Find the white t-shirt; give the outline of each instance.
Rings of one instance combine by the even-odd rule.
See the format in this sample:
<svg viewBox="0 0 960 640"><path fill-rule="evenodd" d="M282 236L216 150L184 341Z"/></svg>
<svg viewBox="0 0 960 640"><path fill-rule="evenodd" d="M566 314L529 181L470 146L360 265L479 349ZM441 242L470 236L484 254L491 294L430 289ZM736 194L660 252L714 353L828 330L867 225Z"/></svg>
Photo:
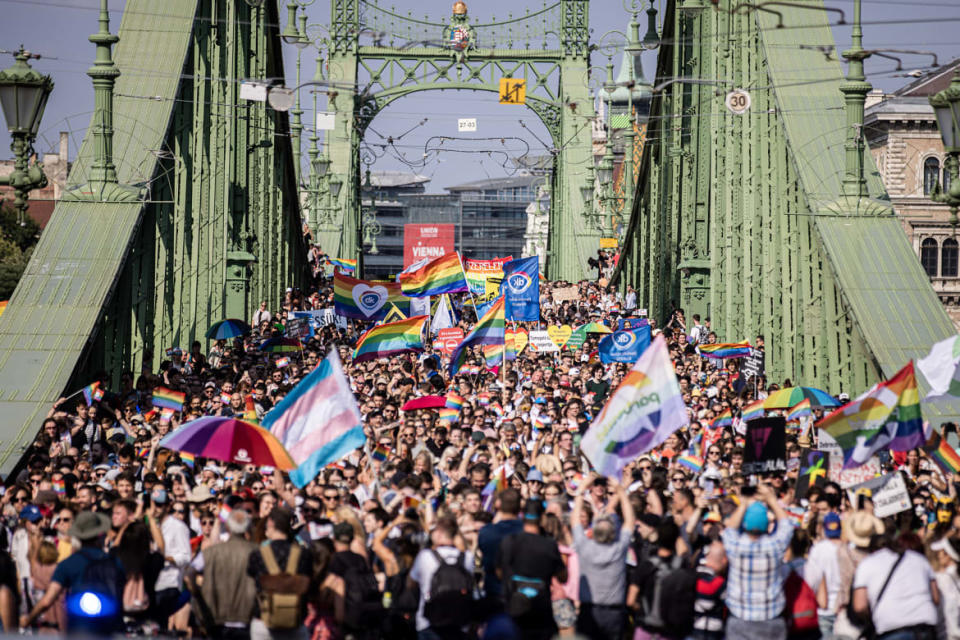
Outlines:
<svg viewBox="0 0 960 640"><path fill-rule="evenodd" d="M429 628L430 624L424 615L424 609L425 601L430 597L430 583L439 566L436 558L430 549L424 549L419 552L409 573L409 578L418 583L420 591L420 598L416 618L416 628L418 632ZM442 546L435 549L446 562L452 562L459 554L463 553L463 563L468 572L473 573L474 563L472 552L467 551L463 552L452 546Z"/></svg>
<svg viewBox="0 0 960 640"><path fill-rule="evenodd" d="M820 582L825 580L828 599L828 605L826 609L818 609L819 615L828 615L835 611L841 583L838 559L839 543L826 539L815 544L811 549L804 568L803 578L816 594Z"/></svg>
<svg viewBox="0 0 960 640"><path fill-rule="evenodd" d="M866 587L875 627L878 634L883 634L896 629L923 624L937 625L938 613L931 596L931 582L935 581L934 573L925 557L913 551L906 551L887 587L879 606L877 606L877 598L898 556L892 550L880 549L864 559L857 568L854 579L854 589Z"/></svg>

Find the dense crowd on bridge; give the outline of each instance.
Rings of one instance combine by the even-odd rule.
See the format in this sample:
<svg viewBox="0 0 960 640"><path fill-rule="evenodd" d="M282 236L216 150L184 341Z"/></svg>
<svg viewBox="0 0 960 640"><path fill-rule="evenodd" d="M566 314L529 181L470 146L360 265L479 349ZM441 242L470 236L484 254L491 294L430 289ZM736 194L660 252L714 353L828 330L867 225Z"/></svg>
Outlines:
<svg viewBox="0 0 960 640"><path fill-rule="evenodd" d="M908 507L888 516L869 490L853 492L831 471L803 469L802 455L819 449L818 409L798 428L787 426L784 463L765 473L745 473L745 413L789 382L746 373L746 359L707 358L699 347L719 342L707 319L673 310L664 326L648 321L655 340L665 340L690 421L659 444L633 457L617 475L600 475L580 449L581 440L630 371L630 363L602 363L596 354L602 333L589 333L581 346L552 351L526 349L490 368L479 347L451 377L447 355L429 344L424 351L354 363L350 353L367 324L353 319L320 325L298 350L264 355L262 341L283 335L294 311L334 308L334 284L319 270L315 286L259 307L245 336L169 350L157 370L101 372L94 390L57 401L0 498L0 624L7 633L26 628L43 635L82 630L136 634L204 635L219 638L552 638L780 638L960 638L960 519L955 506L957 475L945 472L923 449L877 455L877 472L899 477L909 494ZM299 487L276 468L191 457L158 445L166 435L203 416L263 418L332 352L338 354L361 414L366 441ZM540 283L540 320L527 328L595 323L616 329L624 317L642 317L633 289L618 294L600 281ZM157 386L184 394L182 412L163 411L152 404ZM452 295L464 333L477 321L465 295ZM403 409L411 399L444 396L443 408ZM578 287L577 297L556 301L553 292Z"/></svg>

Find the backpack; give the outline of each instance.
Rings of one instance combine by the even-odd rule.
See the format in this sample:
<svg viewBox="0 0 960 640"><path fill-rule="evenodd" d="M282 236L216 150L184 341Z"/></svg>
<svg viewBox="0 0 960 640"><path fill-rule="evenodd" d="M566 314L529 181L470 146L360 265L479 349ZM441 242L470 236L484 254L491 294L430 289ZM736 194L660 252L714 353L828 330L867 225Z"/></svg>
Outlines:
<svg viewBox="0 0 960 640"><path fill-rule="evenodd" d="M344 623L346 627L354 629L369 629L380 625L383 613L382 599L375 576L364 560L363 564L355 561L350 563L343 577L345 593L345 608Z"/></svg>
<svg viewBox="0 0 960 640"><path fill-rule="evenodd" d="M653 576L654 582L652 592L644 601L644 613L641 622L645 630L671 637L686 637L693 627L697 575L694 570L683 567L681 557L675 556L667 563L656 556L650 559L656 570Z"/></svg>
<svg viewBox="0 0 960 640"><path fill-rule="evenodd" d="M71 586L66 609L68 614L68 628L72 631L84 630L101 633L107 633L112 630L118 630L122 625L122 600L124 580L123 574L115 559L107 555L93 559L81 549L78 553L84 556L88 561L79 581ZM86 618L76 614L71 615L71 611L82 611L88 609L80 603L85 595L93 592L105 602L96 617ZM75 606L70 606L71 599Z"/></svg>
<svg viewBox="0 0 960 640"><path fill-rule="evenodd" d="M787 602L785 614L789 634L805 634L819 629L816 596L813 590L796 571L792 571L786 580L784 586L784 592Z"/></svg>
<svg viewBox="0 0 960 640"><path fill-rule="evenodd" d="M297 573L301 550L299 544L291 543L285 571L282 573L269 543L259 548L268 573L260 577L261 591L259 595L260 618L269 629L282 630L296 629L303 623L304 596L310 586L310 578Z"/></svg>
<svg viewBox="0 0 960 640"><path fill-rule="evenodd" d="M472 575L464 566L464 554L459 552L454 562L448 564L434 548L429 551L440 565L431 578L430 587L430 595L424 606L424 615L432 627L445 628L443 627L461 626L469 622L472 614L474 581Z"/></svg>

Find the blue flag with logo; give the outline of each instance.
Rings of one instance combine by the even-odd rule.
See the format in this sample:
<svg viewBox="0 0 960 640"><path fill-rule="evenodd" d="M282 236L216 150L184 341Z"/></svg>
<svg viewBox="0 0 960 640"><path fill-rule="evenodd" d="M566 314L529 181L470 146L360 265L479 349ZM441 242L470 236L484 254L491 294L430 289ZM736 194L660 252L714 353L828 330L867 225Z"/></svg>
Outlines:
<svg viewBox="0 0 960 640"><path fill-rule="evenodd" d="M505 297L505 319L515 321L538 321L540 317L539 296L539 258L535 256L510 261L505 263L503 267L504 274L501 286L501 292Z"/></svg>
<svg viewBox="0 0 960 640"><path fill-rule="evenodd" d="M649 325L633 329L617 331L604 337L599 344L598 350L602 363L607 364L615 362L632 364L637 361L642 354L649 346L651 342L651 329Z"/></svg>

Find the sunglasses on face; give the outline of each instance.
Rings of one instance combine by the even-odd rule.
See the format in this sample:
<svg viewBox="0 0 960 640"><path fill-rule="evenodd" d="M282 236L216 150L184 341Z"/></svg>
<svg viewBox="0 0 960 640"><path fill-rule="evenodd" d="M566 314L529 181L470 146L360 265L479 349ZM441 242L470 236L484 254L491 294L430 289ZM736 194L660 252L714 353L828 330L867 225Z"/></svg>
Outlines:
<svg viewBox="0 0 960 640"><path fill-rule="evenodd" d="M178 509L176 508L172 510L172 513L178 515L183 515L187 512L183 509Z"/></svg>
<svg viewBox="0 0 960 640"><path fill-rule="evenodd" d="M330 501L338 499L339 495L324 495L322 499Z"/></svg>
<svg viewBox="0 0 960 640"><path fill-rule="evenodd" d="M202 520L201 523L204 526L212 526L214 523L214 521L212 520Z"/></svg>

